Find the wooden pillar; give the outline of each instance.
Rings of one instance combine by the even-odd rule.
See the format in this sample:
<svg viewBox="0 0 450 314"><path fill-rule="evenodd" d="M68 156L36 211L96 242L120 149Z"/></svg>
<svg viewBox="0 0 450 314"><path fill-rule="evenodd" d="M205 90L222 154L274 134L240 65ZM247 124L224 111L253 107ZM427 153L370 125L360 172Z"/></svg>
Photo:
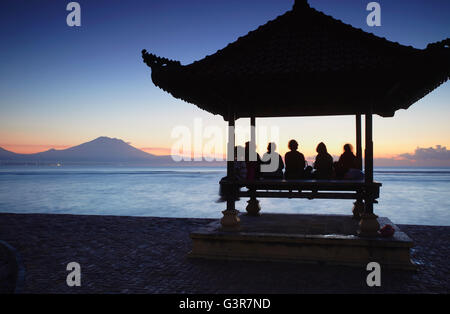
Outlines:
<svg viewBox="0 0 450 314"><path fill-rule="evenodd" d="M234 178L234 165L235 155L234 157L235 151L234 149L235 145L235 119L234 114L229 114L228 121L228 133L227 154L227 175L228 179L233 178Z"/></svg>
<svg viewBox="0 0 450 314"><path fill-rule="evenodd" d="M358 169L362 170L362 145L361 118L361 114L356 114L355 118L356 126L356 153L357 165ZM353 210L352 208L353 218L356 219L360 219L364 211L364 203L362 198L358 198L354 203Z"/></svg>
<svg viewBox="0 0 450 314"><path fill-rule="evenodd" d="M250 120L251 124L250 144L251 144L250 148L255 151L256 151L256 120L255 116L251 116Z"/></svg>
<svg viewBox="0 0 450 314"><path fill-rule="evenodd" d="M373 137L372 133L373 131L372 112L370 109L370 112L365 115L366 120L365 123L366 124L365 129L365 156L364 160L365 166L365 182L368 183L373 183Z"/></svg>
<svg viewBox="0 0 450 314"><path fill-rule="evenodd" d="M238 216L239 212L235 208L236 191L235 180L234 166L235 154L235 115L233 111L229 109L228 122L228 133L227 156L227 169L226 192L227 206L226 210L222 211L223 215L221 220L221 224L224 229L235 229L239 228L240 220Z"/></svg>
<svg viewBox="0 0 450 314"><path fill-rule="evenodd" d="M357 114L356 117L356 154L358 165L360 170L362 170L362 148L361 121L361 114Z"/></svg>
<svg viewBox="0 0 450 314"><path fill-rule="evenodd" d="M374 196L373 187L373 138L372 107L371 107L365 115L365 156L364 160L365 166L364 168L365 172L365 197L364 195L365 208L360 220L358 234L365 237L373 237L378 235L378 230L381 229L377 220L378 216L373 213Z"/></svg>
<svg viewBox="0 0 450 314"><path fill-rule="evenodd" d="M257 159L256 150L256 119L254 115L252 115L250 119L250 129L251 127L250 136L250 150L249 157L251 161L252 156ZM256 198L255 193L255 189L250 189L251 196L246 207L247 214L250 215L255 216L259 216L260 214L259 213L261 209L259 203L259 202Z"/></svg>
<svg viewBox="0 0 450 314"><path fill-rule="evenodd" d="M257 156L256 153L256 120L255 116L252 115L250 118L250 132L249 151L249 155L248 157L250 161L256 161Z"/></svg>

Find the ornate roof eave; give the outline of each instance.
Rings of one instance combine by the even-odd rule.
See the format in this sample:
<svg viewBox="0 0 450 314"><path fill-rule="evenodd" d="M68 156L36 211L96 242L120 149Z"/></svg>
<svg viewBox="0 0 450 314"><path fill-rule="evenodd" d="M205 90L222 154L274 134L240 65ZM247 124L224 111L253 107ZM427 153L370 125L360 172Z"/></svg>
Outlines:
<svg viewBox="0 0 450 314"><path fill-rule="evenodd" d="M450 56L449 39L429 44L426 49L419 49L386 40L351 26L313 9L304 0L295 2L294 9L263 25L213 54L188 65L183 65L178 61L160 57L142 50L143 61L152 69L152 79L154 84L177 98L196 105L200 108L214 114L221 114L226 121L230 105L238 106L238 116L244 117L248 115L253 105L242 105L236 97L242 98L248 102L254 98L244 98L256 90L254 86L248 87L245 83L250 82L256 85L260 82L274 82L293 79L298 83L303 78L307 81L321 80L327 77L351 77L358 74L357 69L351 68L352 72L347 73L341 69L329 69L325 71L307 72L265 72L258 67L257 75L239 70L247 66L241 62L236 66L232 63L239 60L243 47L248 48L257 37L265 36L266 29L274 28L300 14L311 14L326 25L331 24L343 30L345 36L357 36L372 45L379 45L380 49L387 49L384 53L389 59L394 57L390 55L391 51L399 61L395 63L396 71L390 72L384 68L363 69L360 75L365 78L369 74L389 83L376 85L372 90L380 89L381 95L378 100L380 104L375 113L385 117L393 116L396 110L407 108L450 78ZM350 114L349 108L342 108L342 112L325 104L323 107L330 111L321 113L300 109L302 115ZM291 116L296 114L281 108L274 116ZM257 107L259 111L256 116L272 116L266 108ZM231 74L223 70L223 63L232 68ZM295 105L306 106L310 105L300 101ZM353 103L353 112L360 110ZM277 58L269 54L269 58ZM233 96L229 95L232 89ZM368 89L364 92L372 92Z"/></svg>

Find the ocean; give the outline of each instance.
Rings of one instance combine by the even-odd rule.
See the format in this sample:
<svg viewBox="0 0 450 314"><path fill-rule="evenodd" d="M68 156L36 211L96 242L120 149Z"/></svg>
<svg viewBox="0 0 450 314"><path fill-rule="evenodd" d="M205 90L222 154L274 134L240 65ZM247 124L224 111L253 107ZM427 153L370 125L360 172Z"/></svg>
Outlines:
<svg viewBox="0 0 450 314"><path fill-rule="evenodd" d="M215 202L218 198L218 182L225 174L225 168L200 168L184 167L162 168L140 167L97 167L5 166L0 166L0 213L38 213L170 217L199 218L218 218L222 216L221 211L225 209L225 204ZM427 169L375 168L375 180L382 183L379 201L374 207L375 213L380 216L387 216L396 224L440 225L450 226L450 169L425 168ZM288 213L351 214L353 200L264 199L260 199L261 212ZM236 203L237 210L245 211L246 200L242 200Z"/></svg>

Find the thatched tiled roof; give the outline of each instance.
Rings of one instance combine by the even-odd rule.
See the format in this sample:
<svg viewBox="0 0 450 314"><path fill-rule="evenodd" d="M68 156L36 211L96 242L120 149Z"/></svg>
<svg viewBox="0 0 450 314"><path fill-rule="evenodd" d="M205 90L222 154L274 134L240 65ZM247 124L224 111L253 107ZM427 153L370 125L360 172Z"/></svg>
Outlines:
<svg viewBox="0 0 450 314"><path fill-rule="evenodd" d="M188 65L182 65L178 62L158 57L143 50L143 61L152 68L152 79L155 84L175 97L196 105L214 114L221 114L226 120L230 109L237 117L266 117L363 114L372 106L373 112L382 116L393 116L396 110L407 108L450 78L450 39L435 43L422 50L392 42L348 25L310 7L305 0L296 2L293 9L240 38L214 54Z"/></svg>

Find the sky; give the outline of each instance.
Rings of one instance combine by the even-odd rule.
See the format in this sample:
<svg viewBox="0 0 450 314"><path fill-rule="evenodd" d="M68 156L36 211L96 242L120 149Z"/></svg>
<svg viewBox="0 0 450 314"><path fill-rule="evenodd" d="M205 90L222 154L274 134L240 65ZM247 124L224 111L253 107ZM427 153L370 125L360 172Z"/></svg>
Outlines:
<svg viewBox="0 0 450 314"><path fill-rule="evenodd" d="M194 125L200 121L203 127L213 126L223 129L224 142L226 137L226 124L220 116L214 116L190 104L174 98L153 85L150 70L141 60L141 49L187 64L214 53L243 35L292 8L294 0L127 0L80 0L81 14L81 27L69 27L66 23L68 0L1 0L0 5L0 37L2 44L0 51L0 147L19 153L34 153L52 148L61 149L80 144L100 136L120 138L136 147L155 154L169 154L177 139L172 137L174 129L181 126L194 132ZM407 110L399 110L393 118L374 117L374 154L381 165L396 165L414 162L418 165L450 166L450 122L450 83L447 82ZM450 37L450 0L392 0L378 1L381 7L381 27L369 27L366 23L368 1L356 0L308 0L311 6L344 22L392 41L422 49L429 43ZM344 143L355 141L354 116L338 117L326 117L258 119L257 126L260 130L276 128L278 133L278 149L281 154L287 151L287 142L293 137L299 142L301 151L307 156L313 156L320 140L326 143L331 154L338 156ZM262 136L257 145L260 152L264 152L266 139ZM236 124L245 127L250 122L242 118ZM242 144L246 139L245 134L238 137L238 144Z"/></svg>

